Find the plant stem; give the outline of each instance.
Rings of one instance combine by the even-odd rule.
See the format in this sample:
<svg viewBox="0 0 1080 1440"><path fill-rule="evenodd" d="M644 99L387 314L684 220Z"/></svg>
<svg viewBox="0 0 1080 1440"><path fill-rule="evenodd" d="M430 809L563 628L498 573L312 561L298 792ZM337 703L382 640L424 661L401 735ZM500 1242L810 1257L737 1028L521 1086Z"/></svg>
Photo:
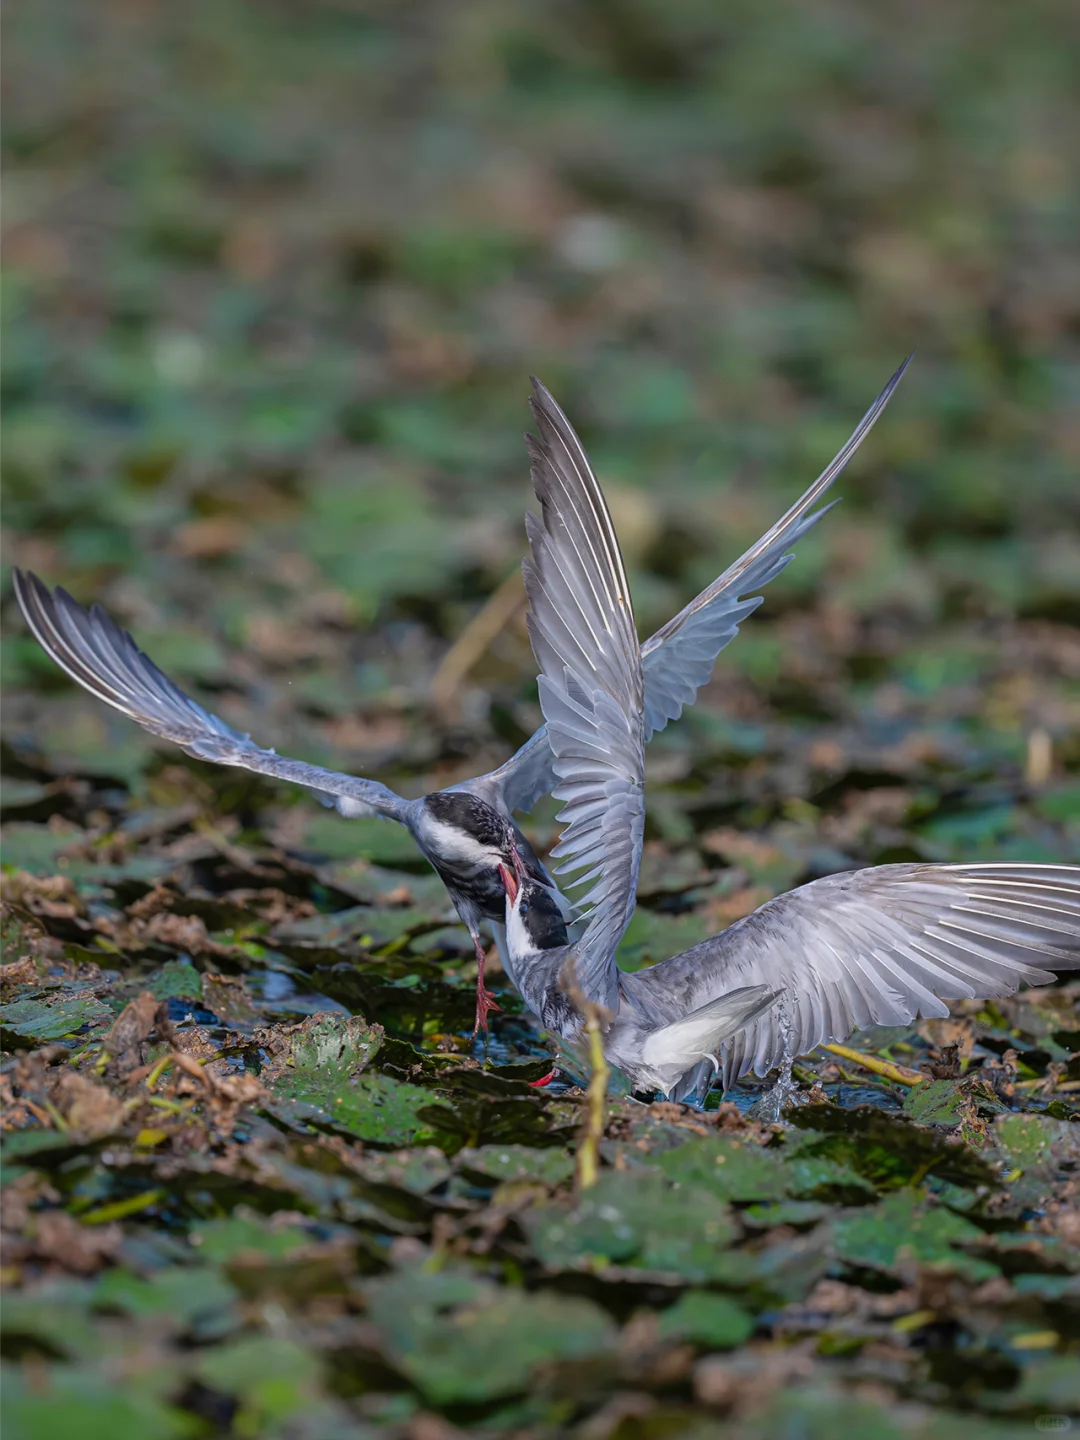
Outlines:
<svg viewBox="0 0 1080 1440"><path fill-rule="evenodd" d="M914 1071L845 1046L830 1043L821 1047L831 1053L902 1085L913 1087L923 1082L926 1077Z"/></svg>
<svg viewBox="0 0 1080 1440"><path fill-rule="evenodd" d="M577 1187L583 1190L596 1184L599 1172L599 1142L605 1129L607 1090L610 1071L603 1050L600 1014L596 1006L588 1003L586 1011L586 1030L589 1042L590 1076L588 1095L586 1125L577 1149Z"/></svg>

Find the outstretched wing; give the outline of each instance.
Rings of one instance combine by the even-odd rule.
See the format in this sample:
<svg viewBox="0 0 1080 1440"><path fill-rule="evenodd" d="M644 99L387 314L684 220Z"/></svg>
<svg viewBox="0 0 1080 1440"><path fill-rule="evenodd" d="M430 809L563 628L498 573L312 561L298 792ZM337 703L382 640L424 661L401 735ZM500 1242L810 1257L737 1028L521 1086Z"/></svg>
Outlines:
<svg viewBox="0 0 1080 1440"><path fill-rule="evenodd" d="M877 1024L906 1025L919 1016L947 1016L946 999L1010 995L1022 984L1047 984L1059 970L1080 968L1080 866L1045 864L893 864L823 878L772 900L719 936L662 965L630 977L636 982L664 972L665 988L707 993L760 984L785 992L775 1007L734 1036L721 1052L725 1086L752 1070L762 1076L784 1059L806 1053L822 1043L840 1042L855 1029Z"/></svg>
<svg viewBox="0 0 1080 1440"><path fill-rule="evenodd" d="M794 557L790 549L832 506L812 510L846 466L886 406L910 362L910 355L894 374L838 454L791 509L741 557L642 646L645 740L677 717L709 679L719 653L735 637L742 622L762 603L763 597L756 593L778 576ZM541 797L551 790L555 777L543 726L503 766L480 779L494 803L501 803L509 811L530 811ZM575 451L587 465L582 446L562 417Z"/></svg>
<svg viewBox="0 0 1080 1440"><path fill-rule="evenodd" d="M15 595L32 632L49 656L83 688L154 734L175 743L195 758L246 769L303 785L325 796L332 796L337 807L351 819L363 814L403 819L408 804L383 785L280 756L253 743L249 736L232 730L223 720L202 708L172 682L98 604L87 611L60 587L52 592L35 574L13 571Z"/></svg>
<svg viewBox="0 0 1080 1440"><path fill-rule="evenodd" d="M577 979L587 995L614 1010L617 1004L616 948L633 912L644 825L644 776L643 695L640 650L622 558L607 506L581 446L562 411L544 387L534 379L533 411L540 438L527 437L534 485L542 515L526 515L531 557L524 562L530 636L539 671L539 690L557 782L553 794L565 803L559 817L567 825L554 854L564 859L560 871L586 869L575 883L591 885L584 902L592 907L586 931L576 945Z"/></svg>
<svg viewBox="0 0 1080 1440"><path fill-rule="evenodd" d="M645 684L645 739L678 717L710 678L717 656L738 632L739 626L762 602L763 597L755 593L779 575L794 557L790 549L833 505L809 513L846 466L886 406L910 362L910 355L899 367L835 458L789 511L742 556L641 647Z"/></svg>

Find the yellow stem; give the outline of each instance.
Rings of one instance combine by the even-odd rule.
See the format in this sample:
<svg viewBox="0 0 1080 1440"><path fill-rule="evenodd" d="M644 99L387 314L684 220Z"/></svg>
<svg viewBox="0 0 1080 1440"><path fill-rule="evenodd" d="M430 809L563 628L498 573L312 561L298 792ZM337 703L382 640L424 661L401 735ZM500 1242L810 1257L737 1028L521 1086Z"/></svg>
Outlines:
<svg viewBox="0 0 1080 1440"><path fill-rule="evenodd" d="M599 1175L599 1142L605 1129L607 1089L610 1072L603 1049L600 1016L596 1007L590 1004L586 1013L586 1029L588 1036L591 1073L589 1083L586 1127L577 1150L577 1184L579 1189L589 1188L596 1183Z"/></svg>
<svg viewBox="0 0 1080 1440"><path fill-rule="evenodd" d="M146 1078L145 1084L150 1091L154 1090L157 1083L165 1072L173 1063L173 1056L170 1052L158 1060Z"/></svg>
<svg viewBox="0 0 1080 1440"><path fill-rule="evenodd" d="M821 1047L831 1053L902 1085L913 1087L923 1082L926 1077L916 1072L842 1045L826 1044Z"/></svg>

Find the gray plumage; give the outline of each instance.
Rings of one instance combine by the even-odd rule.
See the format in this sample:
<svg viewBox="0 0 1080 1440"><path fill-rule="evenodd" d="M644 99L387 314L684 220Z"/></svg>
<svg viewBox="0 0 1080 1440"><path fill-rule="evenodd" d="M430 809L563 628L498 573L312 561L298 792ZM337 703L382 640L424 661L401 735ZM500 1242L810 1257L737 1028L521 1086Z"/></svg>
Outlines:
<svg viewBox="0 0 1080 1440"><path fill-rule="evenodd" d="M479 920L500 926L504 901L495 866L497 852L469 828L482 809L437 817L431 796L409 802L379 782L296 761L260 746L191 699L171 681L98 604L87 611L61 588L51 591L35 575L13 571L15 595L33 634L52 659L89 693L199 759L245 769L304 786L348 818L378 816L404 825L443 879L480 955ZM775 578L793 558L788 549L831 507L812 510L854 453L898 385L907 361L891 379L838 455L780 521L642 648L641 694L631 697L643 740L677 716L710 676L715 659L763 597L749 594ZM529 811L558 779L544 725L502 767L436 794L470 796L510 822L513 811ZM535 465L542 462L555 489L589 466L583 448L553 397L536 382L533 407L541 433L540 443L530 440ZM583 861L598 855L597 843L616 840L611 821L598 820L568 836L566 854ZM630 792L625 799L628 837L641 827ZM620 630L620 644L638 650L632 619ZM532 872L557 895L551 876L531 857ZM566 579L551 571L549 582L557 595ZM530 856L524 837L513 827L520 852ZM633 903L633 883L621 900L624 907ZM619 718L617 706L607 719L614 726Z"/></svg>
<svg viewBox="0 0 1080 1440"><path fill-rule="evenodd" d="M874 1025L908 1025L917 1018L948 1015L947 1000L1009 996L1023 984L1051 983L1056 972L1080 967L1080 867L1065 864L983 864L893 864L824 877L777 897L718 935L657 966L623 977L623 987L635 1010L652 1021L684 1014L729 989L758 985L782 992L782 1003L757 1017L722 1047L721 1068L725 1088L750 1071L763 1075L786 1059L809 1052L822 1043L841 1042L854 1030Z"/></svg>
<svg viewBox="0 0 1080 1440"><path fill-rule="evenodd" d="M506 938L516 983L541 1022L572 1045L580 1034L581 1017L571 999L573 980L609 1013L604 1052L637 1085L680 1097L696 1084L704 1060L721 1069L725 1086L751 1070L763 1074L784 1061L871 1024L905 1025L919 1016L947 1015L947 999L1007 995L1023 984L1048 983L1057 971L1080 967L1080 866L1034 864L892 865L826 877L772 900L716 937L639 973L619 974L614 953L632 913L643 833L645 709L648 700L623 567L602 493L580 449L537 401L541 440L533 449L533 481L543 512L528 526L532 560L525 563L530 633L540 674L539 687L566 829L554 853L568 858L561 869L585 867L591 916L583 938L572 943L550 901L520 865L507 877Z"/></svg>

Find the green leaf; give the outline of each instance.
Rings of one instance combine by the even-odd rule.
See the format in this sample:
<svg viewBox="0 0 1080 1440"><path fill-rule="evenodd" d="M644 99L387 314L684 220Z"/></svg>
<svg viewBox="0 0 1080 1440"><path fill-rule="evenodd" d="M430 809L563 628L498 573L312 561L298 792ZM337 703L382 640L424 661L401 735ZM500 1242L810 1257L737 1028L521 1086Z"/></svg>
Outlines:
<svg viewBox="0 0 1080 1440"><path fill-rule="evenodd" d="M164 1317L178 1330L207 1323L219 1331L223 1320L228 1321L231 1308L237 1297L234 1289L216 1269L200 1266L170 1266L157 1271L146 1279L120 1267L104 1273L94 1287L93 1302L95 1309L116 1310L136 1318L156 1316ZM202 1251L211 1259L212 1244Z"/></svg>
<svg viewBox="0 0 1080 1440"><path fill-rule="evenodd" d="M323 1367L321 1361L309 1350L287 1339L252 1335L235 1339L206 1352L195 1368L197 1378L216 1391L237 1397L241 1403L241 1411L232 1424L239 1433L263 1434L266 1428L309 1407L317 1394Z"/></svg>
<svg viewBox="0 0 1080 1440"><path fill-rule="evenodd" d="M201 1424L192 1416L183 1414L140 1392L123 1380L109 1380L97 1368L50 1365L45 1386L18 1367L5 1365L3 1383L6 1440L64 1440L75 1435L81 1440L166 1440L199 1434Z"/></svg>
<svg viewBox="0 0 1080 1440"><path fill-rule="evenodd" d="M113 1013L108 1007L91 995L71 995L50 1000L26 999L0 1006L0 1026L22 1037L41 1043L62 1039L77 1032L86 1024L97 1025L113 1021Z"/></svg>
<svg viewBox="0 0 1080 1440"><path fill-rule="evenodd" d="M984 1388L980 1396L980 1406L990 1410L1021 1413L1038 1409L1056 1416L1074 1414L1080 1411L1080 1368L1074 1355L1061 1354L1043 1358L1025 1366L1018 1385L1007 1393Z"/></svg>
<svg viewBox="0 0 1080 1440"><path fill-rule="evenodd" d="M436 1133L438 1119L444 1114L451 1121L454 1113L448 1107L432 1103L430 1092L379 1074L367 1074L343 1079L335 1083L332 1076L307 1074L284 1077L274 1089L284 1099L298 1101L313 1107L316 1112L334 1125L367 1142L388 1146L399 1146L414 1143L427 1143Z"/></svg>
<svg viewBox="0 0 1080 1440"><path fill-rule="evenodd" d="M751 1205L740 1216L745 1225L755 1228L765 1229L781 1225L799 1227L813 1224L826 1217L830 1212L829 1204L813 1201L778 1201Z"/></svg>
<svg viewBox="0 0 1080 1440"><path fill-rule="evenodd" d="M0 832L0 846L4 866L23 870L33 874L56 874L62 868L57 858L60 852L86 839L86 832L74 826L64 824L40 825L25 823L14 823L3 826Z"/></svg>
<svg viewBox="0 0 1080 1440"><path fill-rule="evenodd" d="M737 1347L750 1337L755 1327L754 1317L728 1297L701 1291L688 1291L671 1307L663 1312L660 1319L660 1336L666 1340L687 1340L709 1349L729 1349Z"/></svg>
<svg viewBox="0 0 1080 1440"><path fill-rule="evenodd" d="M944 1079L925 1081L909 1090L904 1099L903 1112L917 1123L955 1125L961 1120L958 1108L963 1099L963 1092L958 1089L958 1081Z"/></svg>
<svg viewBox="0 0 1080 1440"><path fill-rule="evenodd" d="M358 857L393 869L403 864L415 867L426 865L408 831L399 825L376 818L362 818L348 821L334 814L315 814L309 819L304 831L303 846L330 859L354 859Z"/></svg>
<svg viewBox="0 0 1080 1440"><path fill-rule="evenodd" d="M639 906L633 916L619 945L617 959L620 970L632 972L680 953L710 936L715 931L705 915L693 912L675 916L658 913Z"/></svg>
<svg viewBox="0 0 1080 1440"><path fill-rule="evenodd" d="M9 1345L17 1338L38 1341L49 1351L68 1358L77 1359L98 1354L102 1342L88 1316L92 1287L81 1281L52 1282L31 1292L6 1291L0 1313L0 1330Z"/></svg>
<svg viewBox="0 0 1080 1440"><path fill-rule="evenodd" d="M1033 1114L1001 1116L994 1124L994 1138L1010 1167L1050 1176L1063 1166L1080 1164L1080 1128L1070 1122Z"/></svg>
<svg viewBox="0 0 1080 1440"><path fill-rule="evenodd" d="M741 1201L757 1201L783 1198L788 1192L787 1176L777 1157L767 1153L758 1145L735 1138L708 1136L694 1139L659 1156L657 1163L669 1180L699 1187L724 1200Z"/></svg>
<svg viewBox="0 0 1080 1440"><path fill-rule="evenodd" d="M832 1104L804 1105L787 1112L794 1131L786 1137L785 1150L792 1156L832 1160L863 1177L879 1189L908 1187L914 1175L932 1175L962 1185L999 1187L999 1173L983 1158L939 1133L916 1125L906 1118L865 1104L848 1111Z"/></svg>
<svg viewBox="0 0 1080 1440"><path fill-rule="evenodd" d="M235 1259L239 1255L255 1254L270 1259L280 1259L314 1242L305 1230L295 1226L273 1226L255 1219L234 1215L227 1218L198 1222L192 1225L190 1232L191 1243L196 1247L201 1258L211 1262L222 1263Z"/></svg>
<svg viewBox="0 0 1080 1440"><path fill-rule="evenodd" d="M542 1291L529 1293L510 1287L502 1289L455 1274L414 1272L371 1283L366 1289L371 1319L385 1332L387 1355L433 1404L480 1403L529 1391L537 1368L561 1361L586 1361L614 1348L617 1332L611 1320L592 1302Z"/></svg>
<svg viewBox="0 0 1080 1440"><path fill-rule="evenodd" d="M590 1268L603 1263L630 1264L636 1268L676 1273L698 1283L727 1274L724 1252L735 1232L727 1205L694 1187L671 1188L661 1177L648 1173L608 1172L569 1209L560 1205L539 1206L525 1213L523 1220L537 1255L552 1268Z"/></svg>
<svg viewBox="0 0 1080 1440"><path fill-rule="evenodd" d="M290 1035L287 1051L275 1058L275 1066L281 1069L274 1083L275 1092L286 1097L306 1100L310 1103L328 1105L333 1104L342 1083L354 1077L367 1067L379 1051L383 1038L382 1026L366 1023L360 1016L344 1016L334 1013L321 1013L309 1017Z"/></svg>
<svg viewBox="0 0 1080 1440"><path fill-rule="evenodd" d="M984 1280L998 1273L998 1267L967 1255L957 1248L960 1244L979 1240L983 1233L970 1222L942 1208L930 1206L916 1192L908 1190L891 1194L872 1209L838 1218L832 1227L837 1258L849 1263L892 1272L912 1263L947 1268L974 1281Z"/></svg>
<svg viewBox="0 0 1080 1440"><path fill-rule="evenodd" d="M560 1185L570 1180L574 1172L574 1160L565 1150L554 1148L540 1149L514 1144L504 1145L489 1145L474 1149L464 1149L456 1156L461 1168L498 1181L539 1180L551 1185Z"/></svg>
<svg viewBox="0 0 1080 1440"><path fill-rule="evenodd" d="M201 1000L202 996L202 976L189 961L179 960L169 960L149 977L146 988L157 998L163 1000L171 998Z"/></svg>

